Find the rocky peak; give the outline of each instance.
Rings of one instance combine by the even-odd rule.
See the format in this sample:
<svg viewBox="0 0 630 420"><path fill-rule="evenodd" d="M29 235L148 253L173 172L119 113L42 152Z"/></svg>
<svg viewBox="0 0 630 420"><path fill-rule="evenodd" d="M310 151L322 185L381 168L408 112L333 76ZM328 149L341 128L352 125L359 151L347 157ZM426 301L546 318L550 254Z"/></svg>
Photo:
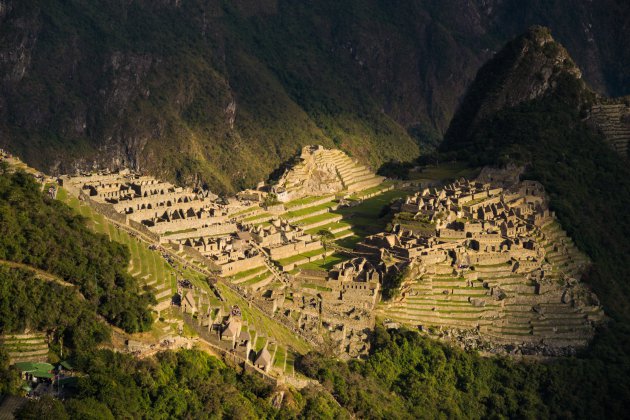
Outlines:
<svg viewBox="0 0 630 420"><path fill-rule="evenodd" d="M463 102L456 114L445 137L447 142L457 141L465 136L485 117L501 109L512 107L524 102L541 97L555 91L561 78L570 77L581 81L582 74L564 47L554 40L549 29L541 26L532 26L526 32L509 43L480 69Z"/></svg>

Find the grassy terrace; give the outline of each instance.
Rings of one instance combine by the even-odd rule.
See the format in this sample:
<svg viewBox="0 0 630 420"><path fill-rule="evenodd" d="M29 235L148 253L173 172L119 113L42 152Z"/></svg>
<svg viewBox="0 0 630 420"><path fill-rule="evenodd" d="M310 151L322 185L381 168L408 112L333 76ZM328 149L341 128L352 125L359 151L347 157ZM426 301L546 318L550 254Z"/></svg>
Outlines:
<svg viewBox="0 0 630 420"><path fill-rule="evenodd" d="M337 203L333 201L329 201L331 202L324 203L316 206L304 208L299 210L294 211L290 211L284 214L280 217L286 218L284 219L289 219L306 215L319 211L329 209L335 206Z"/></svg>
<svg viewBox="0 0 630 420"><path fill-rule="evenodd" d="M334 253L324 258L320 259L298 266L298 269L314 270L321 271L327 271L331 269L334 265L347 259L347 257L340 254Z"/></svg>
<svg viewBox="0 0 630 420"><path fill-rule="evenodd" d="M343 228L349 229L353 226L351 224L343 221L340 221L336 222L321 226L311 229L306 230L305 232L309 234L314 235L318 234L321 230L325 230Z"/></svg>
<svg viewBox="0 0 630 420"><path fill-rule="evenodd" d="M256 273L261 273L267 271L267 268L264 266L260 266L262 267L257 267L249 270L243 271L234 275L229 277L230 280L235 281L243 278Z"/></svg>
<svg viewBox="0 0 630 420"><path fill-rule="evenodd" d="M340 246L346 248L353 249L355 245L363 240L364 237L360 236L359 236L355 234L351 236L337 240L336 243Z"/></svg>
<svg viewBox="0 0 630 420"><path fill-rule="evenodd" d="M286 354L284 350L280 346L275 353L274 363L274 367L283 370L285 369Z"/></svg>
<svg viewBox="0 0 630 420"><path fill-rule="evenodd" d="M319 215L303 219L297 222L296 221L296 225L301 226L305 226L320 222L327 220L331 220L338 216L337 215L337 214L328 212L330 213L326 213Z"/></svg>
<svg viewBox="0 0 630 420"><path fill-rule="evenodd" d="M310 197L306 197L288 202L284 204L284 205L286 209L290 209L297 206L306 205L320 200L324 198L326 196L308 196ZM330 199L334 199L334 197Z"/></svg>
<svg viewBox="0 0 630 420"><path fill-rule="evenodd" d="M241 284L241 285L246 286L250 286L262 281L272 275L268 272L264 272L242 283Z"/></svg>
<svg viewBox="0 0 630 420"><path fill-rule="evenodd" d="M281 265L286 265L308 258L314 257L323 254L324 252L323 248L322 248L307 252L286 258L278 260L276 261Z"/></svg>
<svg viewBox="0 0 630 420"><path fill-rule="evenodd" d="M241 221L245 222L249 222L255 220L272 217L273 216L269 213L268 213L262 212L264 213L256 214L256 215L245 218Z"/></svg>
<svg viewBox="0 0 630 420"><path fill-rule="evenodd" d="M395 184L391 181L386 181L381 184L377 186L369 188L365 190L354 193L349 197L347 197L351 200L355 200L365 196L378 193L385 189L389 188L390 187Z"/></svg>

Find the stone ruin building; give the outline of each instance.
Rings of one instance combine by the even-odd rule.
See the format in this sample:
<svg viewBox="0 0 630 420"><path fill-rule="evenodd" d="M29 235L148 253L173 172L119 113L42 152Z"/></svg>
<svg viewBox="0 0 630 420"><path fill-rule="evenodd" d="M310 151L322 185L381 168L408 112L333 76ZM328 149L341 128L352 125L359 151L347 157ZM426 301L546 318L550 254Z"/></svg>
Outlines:
<svg viewBox="0 0 630 420"><path fill-rule="evenodd" d="M381 284L388 269L383 263L377 264L363 257L356 257L337 264L327 272L311 270L302 270L293 276L293 282L284 292L290 297L284 300L280 311L294 317L299 329L321 338L325 332L335 344L338 354L347 357L356 357L367 354L368 348L367 342L369 331L374 328L375 322L374 310L379 300Z"/></svg>
<svg viewBox="0 0 630 420"><path fill-rule="evenodd" d="M335 195L327 194L301 204L290 203L265 205L264 200L270 188L262 183L257 188L240 192L234 197L220 198L209 191L179 187L147 176L122 171L115 173L99 173L60 177L60 181L71 193L92 205L97 211L118 222L126 224L150 237L156 242L201 259L219 275L232 278L234 286L254 292L265 288L272 282L281 280L281 271L288 272L298 265L323 257L324 251L322 242L311 232L323 224L336 232L345 230L345 236L352 235L345 225L338 228L329 226L342 219L340 215L331 215L322 220L310 220L336 209ZM291 170L287 171L279 183L288 192L286 197L308 197L315 192L322 194L331 192L349 194L364 188L372 188L383 180L338 150L327 150L320 146L309 146L302 149L301 163ZM319 182L326 170L335 175L334 188L328 188ZM302 210L302 214L294 214L297 210L313 208L312 212ZM303 176L307 183L294 181ZM320 185L321 189L316 191L314 185Z"/></svg>

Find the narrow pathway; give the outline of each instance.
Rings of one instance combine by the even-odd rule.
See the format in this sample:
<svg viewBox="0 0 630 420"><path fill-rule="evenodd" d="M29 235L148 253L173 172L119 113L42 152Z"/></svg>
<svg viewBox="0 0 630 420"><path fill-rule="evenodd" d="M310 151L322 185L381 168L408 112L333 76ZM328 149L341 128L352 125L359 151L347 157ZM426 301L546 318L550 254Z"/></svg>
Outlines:
<svg viewBox="0 0 630 420"><path fill-rule="evenodd" d="M46 281L53 282L65 287L75 287L76 285L68 282L57 276L50 273L26 264L5 260L0 259L0 265L3 265L12 268L20 269L33 272L36 276Z"/></svg>

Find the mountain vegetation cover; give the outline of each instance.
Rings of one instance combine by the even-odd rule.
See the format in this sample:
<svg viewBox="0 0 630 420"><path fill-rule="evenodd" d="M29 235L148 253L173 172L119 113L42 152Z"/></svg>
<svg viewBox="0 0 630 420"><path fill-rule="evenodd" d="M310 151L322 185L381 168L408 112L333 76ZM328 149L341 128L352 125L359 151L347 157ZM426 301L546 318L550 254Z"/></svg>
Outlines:
<svg viewBox="0 0 630 420"><path fill-rule="evenodd" d="M533 23L549 24L583 69L586 77L600 92L617 95L629 91L630 81L625 70L630 63L627 28L622 21L628 14L628 3L620 0L580 1L567 10L566 2L529 0L387 2L378 0L324 1L309 3L281 0L252 1L162 0L110 1L1 0L0 9L0 145L22 157L28 163L48 173L71 172L77 169L132 167L167 180L207 185L217 192L232 192L256 184L307 144L335 145L376 169L386 161L411 161L420 153L435 148L479 67L507 41Z"/></svg>
<svg viewBox="0 0 630 420"><path fill-rule="evenodd" d="M114 325L130 332L146 331L153 322L148 306L154 299L150 292L141 290L136 281L127 271L130 256L128 249L122 245L111 241L103 235L96 234L87 228L82 217L75 214L70 208L58 201L44 196L40 187L31 176L21 171L11 173L4 164L0 169L0 260L19 263L48 272L78 287L80 292L96 311Z"/></svg>

